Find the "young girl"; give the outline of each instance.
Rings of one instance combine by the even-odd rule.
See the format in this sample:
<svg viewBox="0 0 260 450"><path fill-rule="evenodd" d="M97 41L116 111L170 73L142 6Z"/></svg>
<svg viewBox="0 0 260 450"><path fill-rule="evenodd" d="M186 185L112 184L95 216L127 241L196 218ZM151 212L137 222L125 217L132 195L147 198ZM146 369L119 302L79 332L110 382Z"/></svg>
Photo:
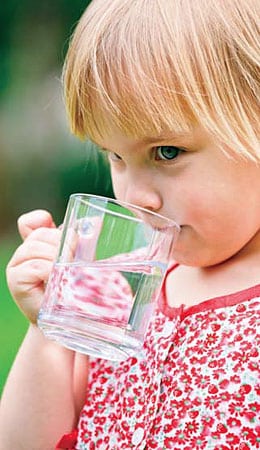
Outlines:
<svg viewBox="0 0 260 450"><path fill-rule="evenodd" d="M260 205L259 44L260 0L133 0L93 0L78 24L67 58L64 76L67 105L73 132L84 139L91 139L108 153L115 195L119 198L172 218L181 228L156 312L148 329L143 352L118 364L73 353L46 339L37 327L36 320L46 281L56 252L60 233L47 212L38 211L22 216L18 223L24 242L17 250L7 268L8 283L14 298L31 323L8 379L1 403L1 450L51 450L55 448L84 450L99 449L170 449L251 450L260 448L259 312L260 308Z"/></svg>

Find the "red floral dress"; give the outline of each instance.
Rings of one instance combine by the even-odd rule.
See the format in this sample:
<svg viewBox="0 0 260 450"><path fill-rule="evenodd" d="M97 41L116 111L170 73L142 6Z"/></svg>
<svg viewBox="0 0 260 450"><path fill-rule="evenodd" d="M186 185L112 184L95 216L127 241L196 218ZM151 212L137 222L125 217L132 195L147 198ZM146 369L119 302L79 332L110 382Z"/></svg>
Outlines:
<svg viewBox="0 0 260 450"><path fill-rule="evenodd" d="M65 448L79 450L155 449L160 450L170 449L177 450L245 450L260 449L260 373L259 366L260 344L260 285L229 295L208 300L191 307L170 308L166 306L163 291L159 307L150 324L142 354L120 363L114 363L104 360L90 359L89 386L85 405L81 413L78 425L78 430L62 438L57 448Z"/></svg>

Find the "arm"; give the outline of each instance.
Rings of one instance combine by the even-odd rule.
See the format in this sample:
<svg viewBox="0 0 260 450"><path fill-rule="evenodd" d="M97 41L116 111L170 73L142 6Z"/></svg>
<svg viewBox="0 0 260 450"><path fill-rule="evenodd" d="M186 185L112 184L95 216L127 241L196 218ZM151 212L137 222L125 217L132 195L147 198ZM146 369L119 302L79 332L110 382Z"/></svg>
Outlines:
<svg viewBox="0 0 260 450"><path fill-rule="evenodd" d="M29 319L31 323L9 375L1 401L0 416L0 450L15 449L53 450L57 441L65 433L70 432L77 422L79 413L85 396L87 373L87 358L62 347L57 344L46 339L36 325L36 321L44 290L44 284L48 277L57 249L60 233L55 227L48 213L41 211L36 211L22 217L19 222L19 230L25 241L16 251L7 268L7 277L9 286L14 298L23 312Z"/></svg>
<svg viewBox="0 0 260 450"><path fill-rule="evenodd" d="M0 442L0 449L21 449L53 450L57 441L61 435L71 430L76 422L72 383L74 357L73 353L45 339L37 326L31 325L11 370L1 401Z"/></svg>

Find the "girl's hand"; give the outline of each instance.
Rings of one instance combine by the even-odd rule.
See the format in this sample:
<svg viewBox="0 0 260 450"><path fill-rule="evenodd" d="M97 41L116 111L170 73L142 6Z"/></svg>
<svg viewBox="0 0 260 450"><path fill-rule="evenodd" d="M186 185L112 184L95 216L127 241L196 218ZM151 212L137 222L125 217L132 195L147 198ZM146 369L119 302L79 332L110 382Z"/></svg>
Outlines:
<svg viewBox="0 0 260 450"><path fill-rule="evenodd" d="M21 236L24 241L16 250L7 267L6 273L8 285L13 297L25 316L33 323L36 323L38 314L42 301L46 283L54 261L57 255L61 235L61 231L57 229L50 214L46 211L42 210L36 210L23 215L18 220L18 228Z"/></svg>

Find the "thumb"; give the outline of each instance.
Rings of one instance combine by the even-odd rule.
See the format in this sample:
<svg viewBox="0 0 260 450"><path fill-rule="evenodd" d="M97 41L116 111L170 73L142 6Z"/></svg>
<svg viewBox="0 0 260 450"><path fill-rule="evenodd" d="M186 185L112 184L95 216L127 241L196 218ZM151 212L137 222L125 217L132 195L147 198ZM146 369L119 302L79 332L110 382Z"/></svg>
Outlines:
<svg viewBox="0 0 260 450"><path fill-rule="evenodd" d="M23 240L27 238L31 233L33 231L37 229L42 227L51 228L56 228L56 226L51 215L48 211L44 210L35 210L28 213L26 213L20 216L17 223L19 232Z"/></svg>

